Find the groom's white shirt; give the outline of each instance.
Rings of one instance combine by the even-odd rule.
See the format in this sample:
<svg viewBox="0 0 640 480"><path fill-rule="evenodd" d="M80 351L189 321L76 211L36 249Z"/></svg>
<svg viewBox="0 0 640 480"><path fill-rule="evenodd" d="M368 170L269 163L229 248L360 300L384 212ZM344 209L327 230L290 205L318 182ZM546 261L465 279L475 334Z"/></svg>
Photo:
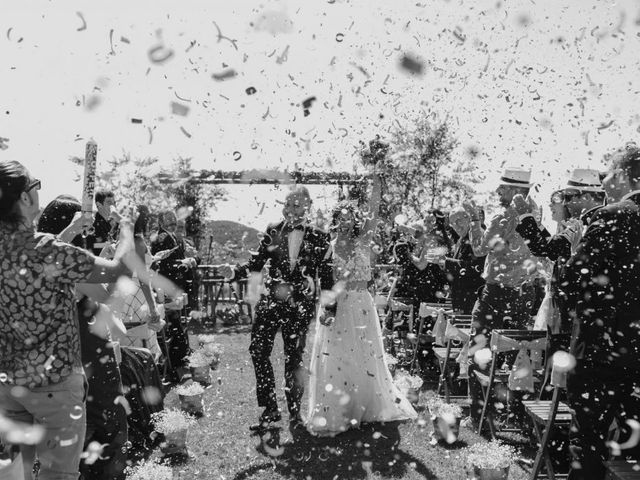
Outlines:
<svg viewBox="0 0 640 480"><path fill-rule="evenodd" d="M303 239L304 235L304 230L292 230L288 235L288 243L289 253L290 269L293 270L297 261L298 256Z"/></svg>

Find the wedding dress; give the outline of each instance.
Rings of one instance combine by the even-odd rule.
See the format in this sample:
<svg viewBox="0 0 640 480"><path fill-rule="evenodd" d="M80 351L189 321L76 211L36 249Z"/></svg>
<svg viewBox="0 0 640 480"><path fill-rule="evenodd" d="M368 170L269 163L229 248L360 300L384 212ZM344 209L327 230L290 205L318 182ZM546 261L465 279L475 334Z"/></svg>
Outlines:
<svg viewBox="0 0 640 480"><path fill-rule="evenodd" d="M380 323L372 296L367 289L347 289L338 300L335 322L328 326L323 326L317 318L310 368L309 409L305 421L308 430L311 434L332 436L368 422L387 422L417 418L417 414L409 402L396 387L385 361ZM363 282L371 280L370 252L368 247L357 240L354 255L347 259L341 257L334 252L333 260L336 271L349 272L349 280Z"/></svg>

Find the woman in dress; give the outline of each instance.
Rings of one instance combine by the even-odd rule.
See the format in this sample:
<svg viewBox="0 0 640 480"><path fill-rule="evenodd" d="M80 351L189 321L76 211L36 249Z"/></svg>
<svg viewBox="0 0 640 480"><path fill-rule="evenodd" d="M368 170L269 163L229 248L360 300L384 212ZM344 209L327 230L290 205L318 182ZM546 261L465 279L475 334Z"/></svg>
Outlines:
<svg viewBox="0 0 640 480"><path fill-rule="evenodd" d="M371 276L371 252L370 245L377 221L377 215L380 199L380 179L375 175L366 220L353 202L342 202L334 209L331 227L336 235L332 248L337 308L335 318L318 317L312 353L309 393L309 410L305 422L311 434L332 436L358 426L362 423L396 421L416 418L417 414L407 399L399 392L385 363L380 323L372 296L367 289Z"/></svg>

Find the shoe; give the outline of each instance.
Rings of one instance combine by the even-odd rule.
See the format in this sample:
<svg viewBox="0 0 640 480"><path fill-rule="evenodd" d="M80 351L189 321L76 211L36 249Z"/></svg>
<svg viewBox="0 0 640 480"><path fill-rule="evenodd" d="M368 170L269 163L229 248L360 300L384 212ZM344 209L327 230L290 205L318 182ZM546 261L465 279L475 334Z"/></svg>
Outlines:
<svg viewBox="0 0 640 480"><path fill-rule="evenodd" d="M250 425L249 428L252 431L259 431L268 429L273 428L275 423L279 422L281 420L281 416L280 411L276 409L277 410L265 410L259 419L258 423Z"/></svg>

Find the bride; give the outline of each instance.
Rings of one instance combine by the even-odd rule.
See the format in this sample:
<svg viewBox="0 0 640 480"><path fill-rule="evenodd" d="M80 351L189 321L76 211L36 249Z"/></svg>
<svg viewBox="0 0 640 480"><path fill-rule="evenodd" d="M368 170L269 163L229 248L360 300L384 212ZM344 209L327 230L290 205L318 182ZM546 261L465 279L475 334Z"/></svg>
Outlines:
<svg viewBox="0 0 640 480"><path fill-rule="evenodd" d="M397 421L416 418L417 414L409 402L397 389L385 362L380 323L372 296L366 288L371 278L371 251L370 246L377 222L381 191L380 178L375 174L368 207L365 211L368 215L367 220L353 201L341 202L333 211L331 229L337 234L332 246L334 277L336 281L337 307L335 318L327 318L322 315L318 316L310 366L309 409L305 422L308 430L311 434L332 436L351 428L357 428L361 423Z"/></svg>

